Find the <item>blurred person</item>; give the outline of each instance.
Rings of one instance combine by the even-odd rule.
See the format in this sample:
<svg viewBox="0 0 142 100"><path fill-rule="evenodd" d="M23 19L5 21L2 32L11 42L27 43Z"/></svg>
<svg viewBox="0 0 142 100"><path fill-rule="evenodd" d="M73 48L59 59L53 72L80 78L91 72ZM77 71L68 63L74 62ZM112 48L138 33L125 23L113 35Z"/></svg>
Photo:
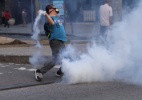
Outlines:
<svg viewBox="0 0 142 100"><path fill-rule="evenodd" d="M23 9L22 14L22 19L23 25L24 27L27 23L26 19L27 21L27 13L25 9Z"/></svg>
<svg viewBox="0 0 142 100"><path fill-rule="evenodd" d="M4 14L5 22L4 27L8 27L9 29L10 26L8 22L10 18L10 13L7 9Z"/></svg>
<svg viewBox="0 0 142 100"><path fill-rule="evenodd" d="M4 15L5 11L4 9L1 13L1 17L2 15L1 19L3 26L5 22L5 18Z"/></svg>
<svg viewBox="0 0 142 100"><path fill-rule="evenodd" d="M110 5L110 1L109 0L105 0L105 4L100 6L99 12L100 14L100 34L103 39L106 39L107 34L106 33L112 24L112 18L113 14L112 7Z"/></svg>
<svg viewBox="0 0 142 100"><path fill-rule="evenodd" d="M45 15L45 16L47 20L47 21L44 25L44 29L48 31L45 32L48 32L47 35L49 39L49 43L52 53L52 57L48 59L48 60L44 65L42 68L35 70L35 77L37 81L41 81L43 77L44 74L52 68L58 63L62 64L61 63L61 59L60 56L59 58L60 54L65 47L66 37L66 33L64 29L63 23L61 21L58 16L59 10L56 8L51 4L46 6L46 11L47 12L43 11L43 15ZM56 74L58 76L62 76L63 74L61 70L61 69L60 67Z"/></svg>

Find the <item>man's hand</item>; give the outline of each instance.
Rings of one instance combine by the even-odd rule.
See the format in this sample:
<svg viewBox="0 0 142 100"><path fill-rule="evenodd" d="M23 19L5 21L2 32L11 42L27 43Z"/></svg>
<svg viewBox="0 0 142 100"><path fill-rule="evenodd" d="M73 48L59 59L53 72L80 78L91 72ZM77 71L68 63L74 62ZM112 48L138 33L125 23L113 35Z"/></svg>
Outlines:
<svg viewBox="0 0 142 100"><path fill-rule="evenodd" d="M40 10L39 9L38 13L44 15L46 15L46 11Z"/></svg>
<svg viewBox="0 0 142 100"><path fill-rule="evenodd" d="M39 10L38 13L44 15L47 19L49 24L52 25L54 24L54 22L50 16L51 15L49 15L45 12L47 11Z"/></svg>

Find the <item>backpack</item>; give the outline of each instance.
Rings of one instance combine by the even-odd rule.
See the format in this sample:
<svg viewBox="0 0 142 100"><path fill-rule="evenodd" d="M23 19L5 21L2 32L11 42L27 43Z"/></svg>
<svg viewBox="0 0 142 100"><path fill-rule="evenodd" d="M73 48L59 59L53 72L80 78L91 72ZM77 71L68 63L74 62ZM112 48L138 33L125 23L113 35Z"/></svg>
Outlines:
<svg viewBox="0 0 142 100"><path fill-rule="evenodd" d="M45 22L44 27L45 34L49 39L51 34L51 32L50 34L51 30L51 25L50 27L49 23Z"/></svg>
<svg viewBox="0 0 142 100"><path fill-rule="evenodd" d="M51 25L50 27L49 23L45 22L44 27L45 35L49 38L50 38L51 32ZM51 17L53 21L55 20Z"/></svg>

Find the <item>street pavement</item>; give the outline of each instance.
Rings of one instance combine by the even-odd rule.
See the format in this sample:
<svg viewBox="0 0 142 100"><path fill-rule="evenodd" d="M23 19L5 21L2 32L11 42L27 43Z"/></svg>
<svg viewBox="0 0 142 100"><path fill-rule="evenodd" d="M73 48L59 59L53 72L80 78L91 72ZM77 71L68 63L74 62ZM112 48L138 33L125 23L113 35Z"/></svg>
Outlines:
<svg viewBox="0 0 142 100"><path fill-rule="evenodd" d="M22 88L12 89L8 90L0 91L0 99L3 100L142 100L142 88L139 86L138 86L127 84L116 82L96 82L94 83L88 83L71 85L65 84L56 83L45 85L41 85Z"/></svg>
<svg viewBox="0 0 142 100"><path fill-rule="evenodd" d="M47 73L45 74L42 82L37 82L35 79L34 75L34 71L35 69L29 64L23 64L7 63L0 63L0 80L1 78L0 85L0 90L14 89L19 88L33 86L38 85L49 84L59 82L61 81L61 78L55 76L56 72L59 69L57 68L56 67L51 70Z"/></svg>
<svg viewBox="0 0 142 100"><path fill-rule="evenodd" d="M54 83L61 81L61 78L56 77L55 75L58 68L54 68L45 74L44 78L42 82L37 82L34 77L34 70L35 70L31 64L29 62L29 58L35 53L37 48L32 43L30 44L31 43L25 45L20 44L16 45L1 45L0 50L0 75L1 79L0 84L0 90L10 89L22 87L27 87L37 85L47 84ZM46 42L44 45L43 43L42 55L48 58L48 56L51 56L51 51L49 46ZM78 47L78 50L81 49L83 53L84 52L86 51L86 47L85 49L86 44L72 44L76 47ZM68 45L67 43L66 45Z"/></svg>
<svg viewBox="0 0 142 100"><path fill-rule="evenodd" d="M48 84L60 81L61 79L55 76L55 74L58 68L54 68L51 70L46 74L45 75L42 82L37 82L35 79L34 74L34 70L35 70L31 64L29 63L29 59L35 52L37 48L32 44L28 43L30 44L23 45L21 44L13 45L15 44L9 45L1 45L0 50L0 80L1 78L0 85L0 90L4 90L17 88L26 87L37 85ZM51 56L51 51L49 46L47 45L45 46L44 46L42 51L42 55L47 56L45 57Z"/></svg>
<svg viewBox="0 0 142 100"><path fill-rule="evenodd" d="M61 81L61 78L56 77L55 74L58 68L56 68L56 66L46 74L45 74L44 78L42 82L37 82L34 77L34 70L35 70L29 62L29 57L31 57L37 50L37 48L35 46L36 42L33 40L32 40L30 36L32 35L30 29L26 27L20 26L12 26L9 28L5 28L1 26L0 29L0 33L1 37L6 37L11 38L13 39L1 38L1 42L2 40L4 44L0 45L0 75L1 79L0 84L0 90L15 89L13 88L27 87L36 85L40 85L54 83L58 82L57 83ZM86 36L77 36L69 34L68 33L69 42L65 45L71 44L78 48L78 50L82 50L84 53L86 50L86 48L85 48L88 41L90 41L89 38L84 37ZM46 39L44 39L40 41L42 46L42 55L44 55L46 57L51 56L51 52L50 48L48 44L48 40ZM15 40L22 41L20 42L15 42ZM27 37L26 38L26 39L22 37L23 36ZM9 43L6 42L10 41L9 42ZM14 38L14 43L13 41Z"/></svg>
<svg viewBox="0 0 142 100"><path fill-rule="evenodd" d="M38 48L36 47L35 46L35 42L31 40L22 40L27 44L17 44L1 45L0 48L0 76L2 81L0 81L0 90L12 89L14 88L27 87L37 85L47 84L59 82L61 81L61 78L55 76L56 72L58 69L59 68L55 66L54 68L45 74L44 78L42 82L37 82L34 77L34 70L35 70L31 64L30 65L29 58L35 54ZM41 55L45 56L48 59L49 56L51 56L51 50L48 44L48 41L46 40L42 40L44 41L41 41L42 48ZM87 44L82 43L78 43L76 44L72 43L72 45L78 49L78 52L86 52L86 46ZM68 45L69 43L65 44Z"/></svg>
<svg viewBox="0 0 142 100"><path fill-rule="evenodd" d="M102 82L86 83L70 85L68 84L62 84L60 83L62 79L63 78L56 77L55 74L59 67L60 66L55 66L55 67L45 74L42 82L37 82L34 77L34 70L33 66L29 63L29 57L31 57L36 51L35 43L36 42L29 38L31 34L29 29L28 31L27 28L22 26L14 27L16 26L11 26L9 29L7 28L0 27L0 35L3 36L14 38L21 41L27 43L25 44L24 44L17 42L10 44L6 44L0 45L0 80L1 78L0 85L0 94L1 100L141 100L142 96L142 87L140 86L133 85L126 83L122 83L114 81L112 82ZM67 35L69 39L68 43L66 43L66 45L71 44L75 47L77 48L78 52L84 52L85 54L87 47L86 49L87 44L91 41L92 36L90 36L87 34L80 34L80 33L76 35L74 34L69 34ZM42 40L44 41L40 41L43 47L42 51L42 55L46 56L47 57L51 55L51 51L47 40ZM28 37L27 39L19 37L20 36L24 36ZM19 28L22 27L21 29Z"/></svg>

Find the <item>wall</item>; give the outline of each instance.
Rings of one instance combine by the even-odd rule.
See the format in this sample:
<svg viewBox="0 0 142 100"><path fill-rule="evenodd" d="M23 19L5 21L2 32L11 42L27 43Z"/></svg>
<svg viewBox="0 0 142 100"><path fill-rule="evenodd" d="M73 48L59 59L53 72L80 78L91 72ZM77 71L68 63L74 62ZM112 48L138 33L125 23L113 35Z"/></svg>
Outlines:
<svg viewBox="0 0 142 100"><path fill-rule="evenodd" d="M111 0L111 5L113 9L113 21L116 22L123 20L122 19L122 0Z"/></svg>

